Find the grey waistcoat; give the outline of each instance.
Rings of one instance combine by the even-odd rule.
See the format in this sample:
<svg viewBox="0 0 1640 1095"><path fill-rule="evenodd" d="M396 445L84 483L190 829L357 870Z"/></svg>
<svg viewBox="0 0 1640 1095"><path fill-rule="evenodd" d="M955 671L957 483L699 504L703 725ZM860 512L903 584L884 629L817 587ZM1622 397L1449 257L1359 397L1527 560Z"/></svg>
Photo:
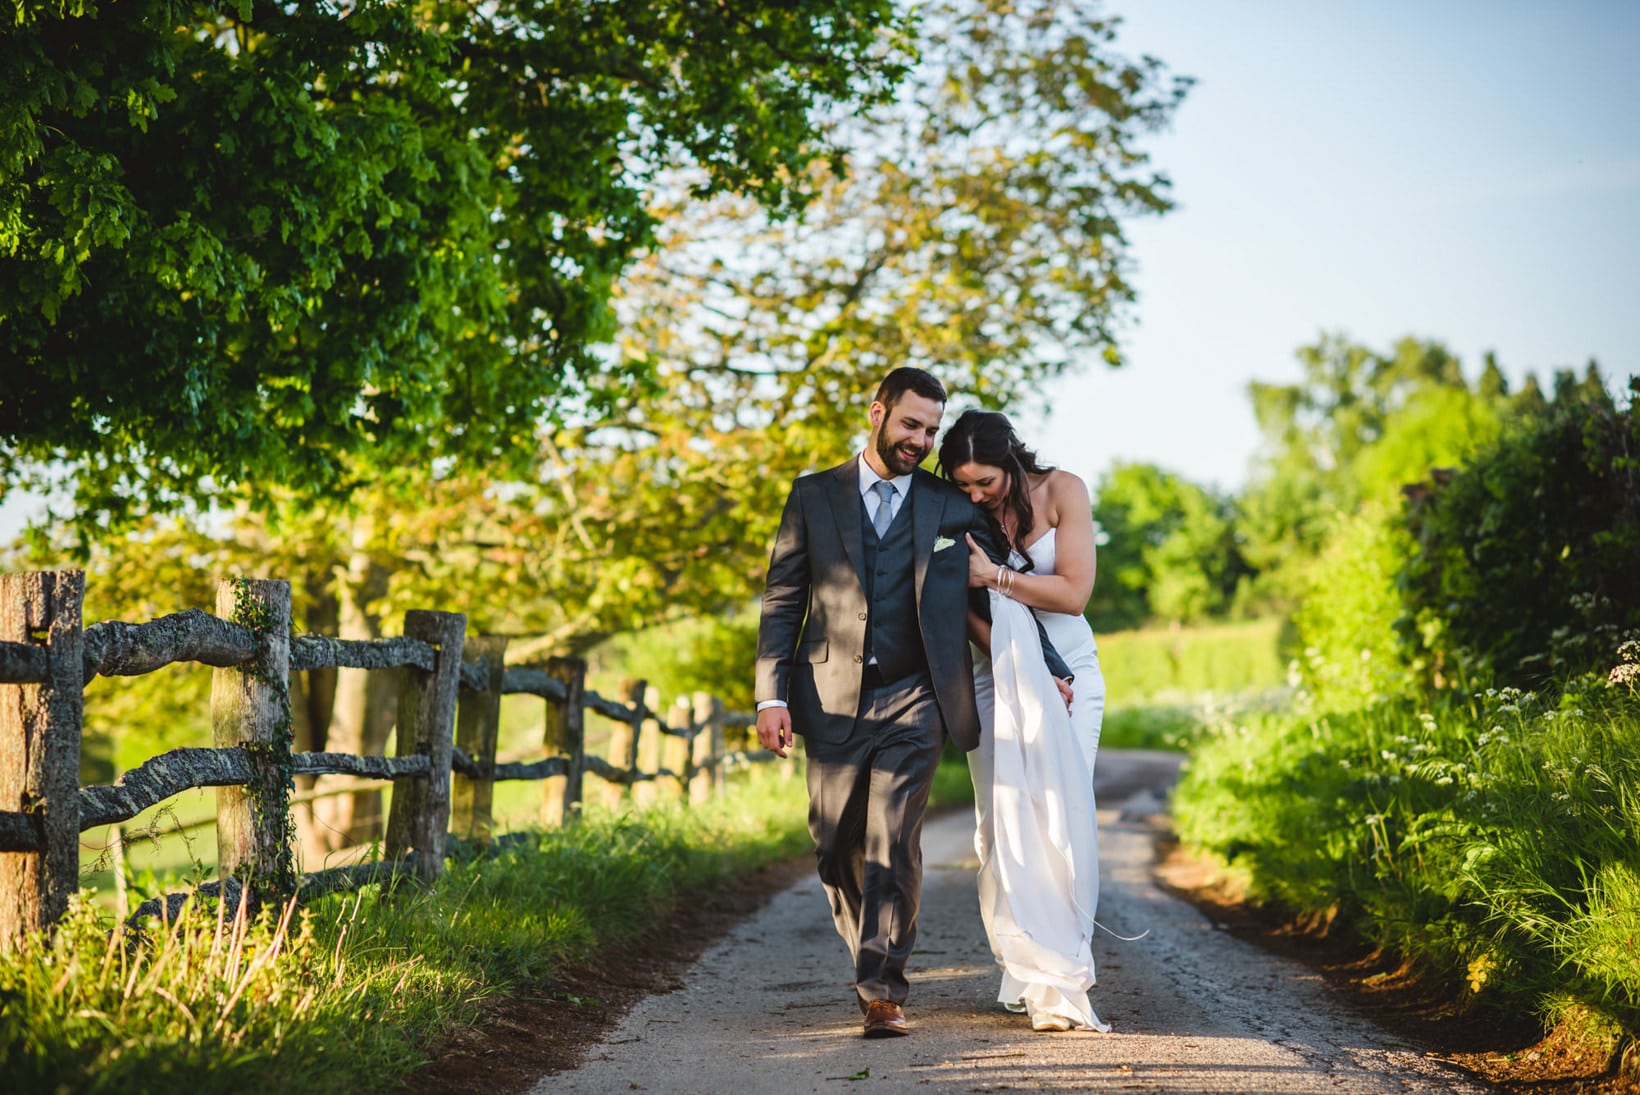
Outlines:
<svg viewBox="0 0 1640 1095"><path fill-rule="evenodd" d="M878 540L862 497L862 537L864 549L865 588L869 609L867 640L867 663L874 654L884 680L895 680L927 668L919 626L915 596L913 532L909 498L904 502L883 538Z"/></svg>

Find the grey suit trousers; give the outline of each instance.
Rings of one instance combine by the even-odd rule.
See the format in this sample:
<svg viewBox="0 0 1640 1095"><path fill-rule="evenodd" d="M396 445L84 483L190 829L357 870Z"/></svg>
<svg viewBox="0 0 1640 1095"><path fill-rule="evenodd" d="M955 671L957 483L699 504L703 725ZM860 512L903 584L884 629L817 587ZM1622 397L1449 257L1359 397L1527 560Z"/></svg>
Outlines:
<svg viewBox="0 0 1640 1095"><path fill-rule="evenodd" d="M806 740L806 776L810 799L809 826L816 845L817 871L829 898L836 928L849 948L855 967L855 986L862 1010L874 999L904 1004L909 989L904 970L915 940L922 878L921 837L923 817L946 734L931 680L925 671L903 679L864 689L853 733L841 744Z"/></svg>

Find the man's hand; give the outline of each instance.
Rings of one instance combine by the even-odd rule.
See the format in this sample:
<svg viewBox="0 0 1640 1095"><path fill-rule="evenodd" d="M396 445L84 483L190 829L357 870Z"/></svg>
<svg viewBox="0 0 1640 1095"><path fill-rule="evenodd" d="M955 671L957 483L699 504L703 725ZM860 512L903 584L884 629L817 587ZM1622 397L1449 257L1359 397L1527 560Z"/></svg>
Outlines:
<svg viewBox="0 0 1640 1095"><path fill-rule="evenodd" d="M794 744L794 737L789 708L782 706L772 706L757 712L757 733L760 744L783 759Z"/></svg>
<svg viewBox="0 0 1640 1095"><path fill-rule="evenodd" d="M1074 696L1074 688L1072 682L1054 676L1054 682L1060 693L1068 711L1070 710Z"/></svg>

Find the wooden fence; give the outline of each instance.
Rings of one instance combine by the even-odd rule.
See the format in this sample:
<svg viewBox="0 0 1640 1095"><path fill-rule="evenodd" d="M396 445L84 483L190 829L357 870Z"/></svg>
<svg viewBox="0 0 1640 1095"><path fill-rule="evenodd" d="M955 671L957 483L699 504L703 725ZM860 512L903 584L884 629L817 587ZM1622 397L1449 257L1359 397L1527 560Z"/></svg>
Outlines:
<svg viewBox="0 0 1640 1095"><path fill-rule="evenodd" d="M356 642L315 635L291 636L290 584L277 580L226 580L219 584L216 615L193 609L138 625L114 621L82 627L83 571L0 574L0 950L57 921L79 884L79 833L126 820L186 789L216 787L219 882L200 889L236 900L241 887L307 897L407 875L430 881L442 870L449 835L488 844L492 838L491 794L497 780L544 780L544 818L561 823L577 816L588 772L624 790L669 779L699 802L721 787L727 766L773 759L766 751L725 752L725 729L755 722L703 694L679 702L664 718L646 707L643 682L628 684L624 703L586 690L584 661L557 657L538 667L505 667L505 637L466 638L463 613L408 611L402 637ZM150 759L107 786L79 786L83 688L97 676L139 676L175 662L195 662L215 668L210 706L214 747L177 749ZM401 673L395 756L291 751L289 673L342 667ZM382 861L294 876L291 794L295 775L341 774L394 782ZM500 700L506 693L539 695L547 706L544 758L528 762L496 763ZM588 709L613 721L608 759L587 753L585 728ZM145 903L135 914L176 913L189 894L173 894Z"/></svg>

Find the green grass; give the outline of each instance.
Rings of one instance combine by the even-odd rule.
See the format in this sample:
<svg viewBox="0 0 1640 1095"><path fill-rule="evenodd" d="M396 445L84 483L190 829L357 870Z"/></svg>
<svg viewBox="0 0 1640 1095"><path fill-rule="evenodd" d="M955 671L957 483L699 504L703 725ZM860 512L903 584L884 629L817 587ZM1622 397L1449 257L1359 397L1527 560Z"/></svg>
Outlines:
<svg viewBox="0 0 1640 1095"><path fill-rule="evenodd" d="M1101 748L1153 749L1187 751L1214 726L1228 720L1247 717L1256 712L1280 709L1290 696L1286 688L1259 692L1251 691L1223 694L1204 694L1190 702L1156 703L1111 707L1104 716L1100 744Z"/></svg>
<svg viewBox="0 0 1640 1095"><path fill-rule="evenodd" d="M642 810L608 811L593 805L575 827L535 831L530 840L487 859L452 859L437 884L329 896L303 908L269 910L256 917L212 903L190 906L175 924L151 923L147 939L125 945L96 894L84 890L56 934L0 958L0 1070L13 1090L116 1092L167 1086L202 1092L315 1092L393 1090L441 1036L476 1019L478 1003L495 994L549 983L555 972L638 937L682 902L708 900L727 878L808 852L807 798L799 764L787 762L732 775L728 794L692 807L673 802ZM942 758L930 804L938 809L972 802L966 762L955 751ZM148 875L154 890L174 889L198 858L172 836L163 843L170 861ZM498 812L535 816L539 784L499 784ZM195 852L215 850L209 829L192 836Z"/></svg>
<svg viewBox="0 0 1640 1095"><path fill-rule="evenodd" d="M929 801L929 810L951 809L961 807L973 807L973 788L965 755L953 745L948 744L936 771Z"/></svg>
<svg viewBox="0 0 1640 1095"><path fill-rule="evenodd" d="M1105 713L1100 738L1100 748L1182 750L1194 736L1201 723L1195 708L1184 704L1152 704L1146 705L1114 707Z"/></svg>
<svg viewBox="0 0 1640 1095"><path fill-rule="evenodd" d="M1223 717L1226 710L1276 703L1287 685L1288 671L1281 653L1282 623L1277 619L1177 629L1151 629L1114 633L1099 637L1100 662L1107 686L1107 705L1100 742L1102 748L1186 750L1202 729Z"/></svg>
<svg viewBox="0 0 1640 1095"><path fill-rule="evenodd" d="M1215 855L1243 880L1252 895L1304 916L1320 919L1409 958L1482 1006L1552 1015L1580 1008L1636 1036L1640 1028L1640 706L1632 690L1588 679L1569 683L1558 701L1510 691L1418 701L1401 696L1338 714L1295 706L1223 721L1197 743L1173 801L1178 832L1185 842Z"/></svg>
<svg viewBox="0 0 1640 1095"><path fill-rule="evenodd" d="M1279 619L1266 619L1237 623L1200 626L1182 629L1149 629L1114 633L1098 636L1100 662L1112 708L1161 703L1193 703L1205 695L1223 696L1274 689L1288 684L1287 659L1282 655L1283 625Z"/></svg>
<svg viewBox="0 0 1640 1095"><path fill-rule="evenodd" d="M706 899L723 881L757 866L794 857L809 848L803 783L788 770L736 775L731 793L697 807L667 806L615 815L594 809L576 827L548 830L490 860L451 863L436 885L328 897L293 913L279 909L251 919L218 907L198 906L169 927L155 923L145 941L122 946L106 912L83 896L55 935L0 958L0 1068L14 1090L129 1091L165 1084L203 1092L382 1090L393 1088L441 1033L474 1020L478 1001L515 986L539 983L567 965L588 960L602 947L635 939L681 901Z"/></svg>

